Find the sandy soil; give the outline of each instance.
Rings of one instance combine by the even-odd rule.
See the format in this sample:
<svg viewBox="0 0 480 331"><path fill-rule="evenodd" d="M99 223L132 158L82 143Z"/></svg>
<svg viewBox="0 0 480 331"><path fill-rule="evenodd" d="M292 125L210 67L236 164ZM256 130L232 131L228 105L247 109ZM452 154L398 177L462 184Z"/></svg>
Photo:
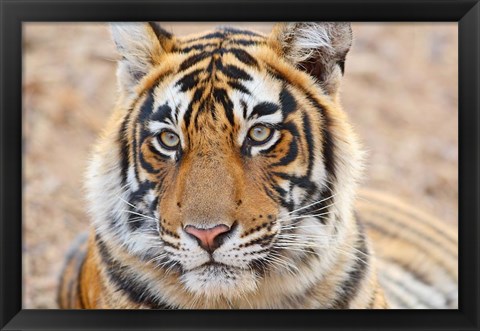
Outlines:
<svg viewBox="0 0 480 331"><path fill-rule="evenodd" d="M24 25L23 130L24 149L23 216L23 278L23 308L56 308L55 293L58 274L66 251L75 236L89 225L82 185L82 178L92 144L105 123L115 101L116 92L114 50L106 24L51 24L30 23ZM458 195L457 164L458 160L457 55L457 24L377 24L353 24L355 43L347 60L343 91L343 104L368 153L368 162L363 185L394 193L452 223L457 223ZM165 24L168 29L180 34L209 28L211 24L190 24ZM253 24L258 31L269 31L270 24Z"/></svg>

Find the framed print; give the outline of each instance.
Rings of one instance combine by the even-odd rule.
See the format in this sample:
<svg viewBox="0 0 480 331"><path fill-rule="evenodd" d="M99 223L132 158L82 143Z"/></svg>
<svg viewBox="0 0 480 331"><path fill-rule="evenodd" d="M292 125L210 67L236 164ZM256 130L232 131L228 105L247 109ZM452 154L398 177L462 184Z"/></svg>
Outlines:
<svg viewBox="0 0 480 331"><path fill-rule="evenodd" d="M477 1L387 2L230 2L112 2L108 1L62 2L2 2L1 219L1 330L36 329L282 329L404 328L478 329L478 153L479 5Z"/></svg>

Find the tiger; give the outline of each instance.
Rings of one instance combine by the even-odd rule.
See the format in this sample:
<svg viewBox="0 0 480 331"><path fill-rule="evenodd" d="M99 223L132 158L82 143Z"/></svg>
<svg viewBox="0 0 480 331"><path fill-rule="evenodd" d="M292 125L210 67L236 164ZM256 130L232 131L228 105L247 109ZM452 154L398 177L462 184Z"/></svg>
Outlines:
<svg viewBox="0 0 480 331"><path fill-rule="evenodd" d="M352 27L346 22L310 22L277 23L269 34L225 26L194 35L176 36L156 23L111 23L111 35L119 55L117 70L118 97L114 112L94 148L85 181L92 222L88 232L80 236L67 256L58 289L58 305L65 309L341 309L458 308L458 239L455 227L382 192L359 188L366 155L341 105L340 92L346 57L352 45Z"/></svg>

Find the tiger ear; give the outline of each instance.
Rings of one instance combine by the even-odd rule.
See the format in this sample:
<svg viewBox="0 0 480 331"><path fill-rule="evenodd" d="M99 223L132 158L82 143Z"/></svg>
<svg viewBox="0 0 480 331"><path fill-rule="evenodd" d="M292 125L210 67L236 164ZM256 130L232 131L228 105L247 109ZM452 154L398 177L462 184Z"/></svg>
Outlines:
<svg viewBox="0 0 480 331"><path fill-rule="evenodd" d="M160 27L157 23L150 22L148 23L110 23L112 37L118 52L122 57L118 64L117 74L117 78L120 89L128 94L133 93L134 88L143 77L156 65L160 63L160 59L163 54L170 51L173 47L174 39L172 35Z"/></svg>
<svg viewBox="0 0 480 331"><path fill-rule="evenodd" d="M325 91L334 98L339 88L340 81L343 75L345 59L352 43L352 32L350 23L336 22L302 22L300 23L280 23L275 25L271 34L270 40L281 55L300 69L315 77Z"/></svg>

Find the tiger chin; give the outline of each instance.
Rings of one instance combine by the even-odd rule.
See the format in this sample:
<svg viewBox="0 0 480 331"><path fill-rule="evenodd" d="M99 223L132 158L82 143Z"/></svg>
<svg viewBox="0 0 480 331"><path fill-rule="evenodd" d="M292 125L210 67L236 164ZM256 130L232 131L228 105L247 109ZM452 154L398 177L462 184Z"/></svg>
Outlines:
<svg viewBox="0 0 480 331"><path fill-rule="evenodd" d="M81 236L68 255L59 286L58 299L60 308L142 308L165 309L190 308L389 308L404 307L441 308L456 306L456 233L439 221L375 193L368 193L368 200L356 199L356 186L361 173L363 153L339 101L339 89L352 39L352 31L349 23L277 23L269 35L226 27L196 35L177 37L153 23L118 23L111 26L113 39L119 54L117 75L119 96L115 110L93 152L86 180L92 223L89 233ZM439 256L432 245L436 243L449 251L450 260Z"/></svg>

